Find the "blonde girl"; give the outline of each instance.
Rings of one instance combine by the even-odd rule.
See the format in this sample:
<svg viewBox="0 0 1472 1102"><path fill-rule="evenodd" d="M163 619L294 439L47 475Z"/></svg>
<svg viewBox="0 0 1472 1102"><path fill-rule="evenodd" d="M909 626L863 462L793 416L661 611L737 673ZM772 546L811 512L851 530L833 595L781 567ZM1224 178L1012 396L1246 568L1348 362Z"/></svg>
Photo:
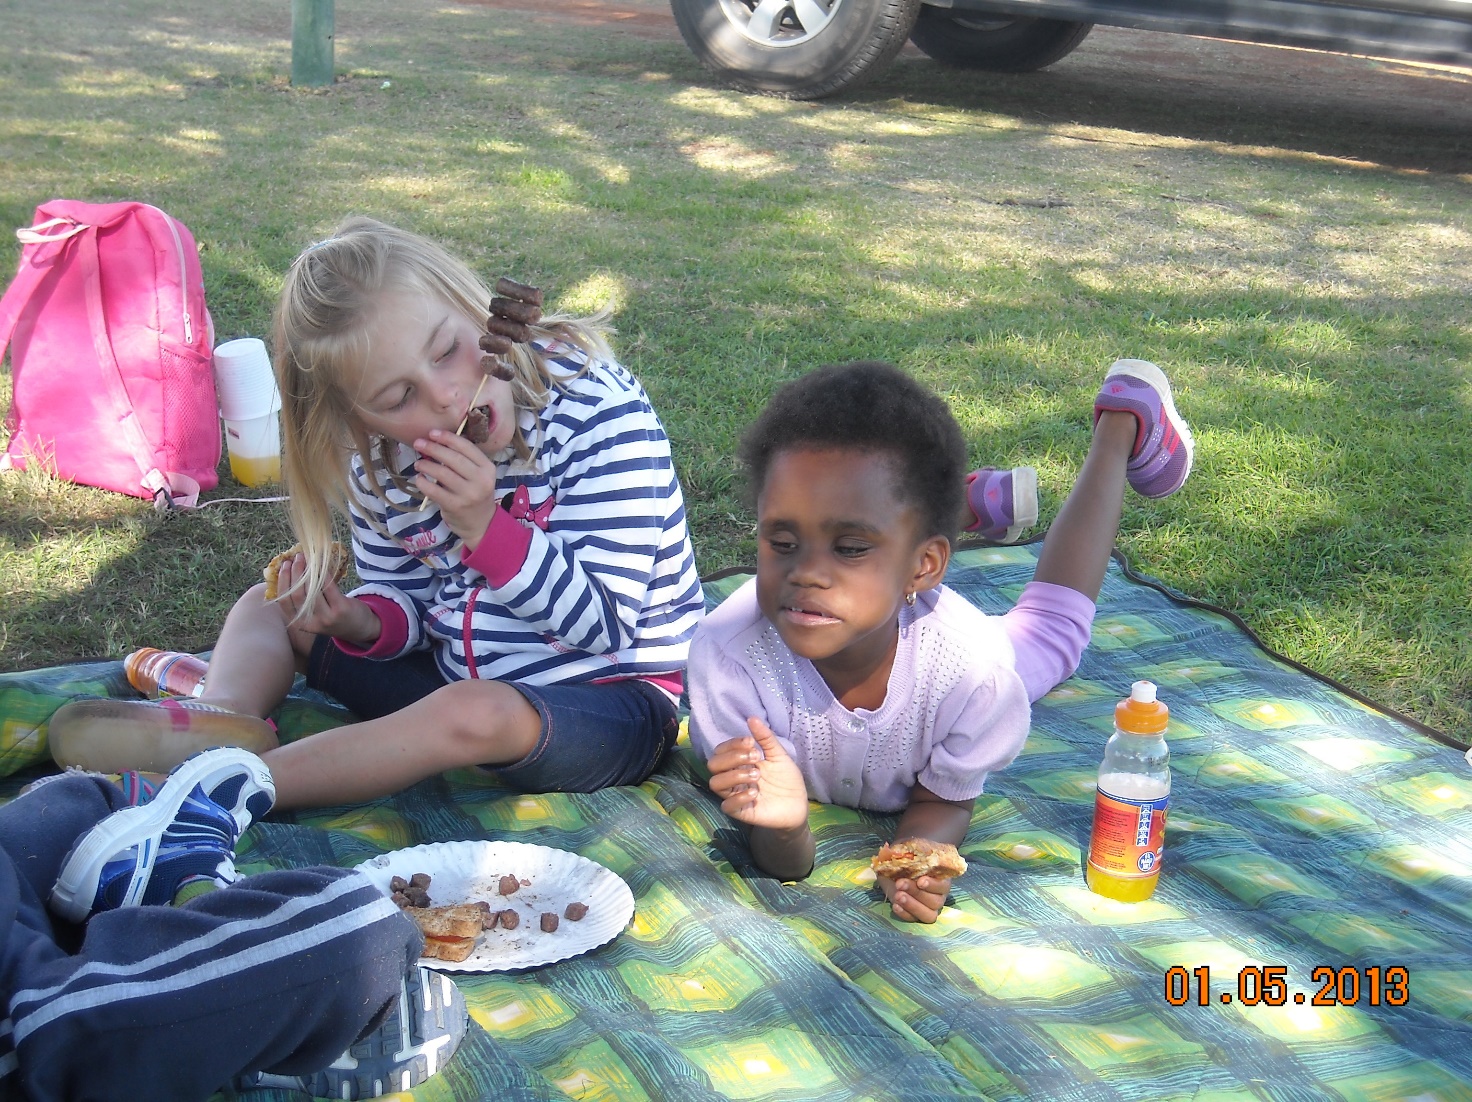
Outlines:
<svg viewBox="0 0 1472 1102"><path fill-rule="evenodd" d="M609 351L604 313L584 320L556 314L532 323L516 343L485 333L491 291L467 266L426 238L359 216L301 254L288 272L274 323L274 361L282 397L284 469L300 552L280 564L275 601L258 585L236 601L212 654L201 705L238 716L243 730L271 713L301 673L364 720L267 751L280 808L316 806L377 799L452 767L487 766L524 791L582 791L643 781L674 741L684 661L704 606L668 439L642 387ZM334 514L348 517L360 586L344 593L333 576ZM151 751L159 703L132 702L136 723L114 723L109 751L114 762L119 739L137 739L139 756ZM459 433L473 407L483 414L485 440L477 445Z"/></svg>

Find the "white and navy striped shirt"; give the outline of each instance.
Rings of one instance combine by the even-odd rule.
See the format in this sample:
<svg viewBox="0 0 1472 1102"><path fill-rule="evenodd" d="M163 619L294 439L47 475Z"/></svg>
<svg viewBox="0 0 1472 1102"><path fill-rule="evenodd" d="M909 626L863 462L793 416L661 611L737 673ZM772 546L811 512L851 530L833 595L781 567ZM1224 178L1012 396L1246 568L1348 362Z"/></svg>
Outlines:
<svg viewBox="0 0 1472 1102"><path fill-rule="evenodd" d="M419 648L434 647L440 670L451 680L476 678L550 684L640 676L677 696L691 638L703 612L703 597L667 436L641 385L621 364L594 360L583 375L571 378L587 359L579 348L551 342L538 346L558 385L544 410L519 412L519 425L535 456L522 463L509 450L496 457L502 504L476 551L469 554L435 507L398 491L384 470L373 472L391 506L363 488L361 462L354 460L353 530L356 565L364 584L351 595L369 599L385 620L385 637L363 654L389 659ZM386 600L400 607L407 622L402 632L384 616ZM410 477L416 453L401 445L396 458ZM393 537L386 540L369 518Z"/></svg>

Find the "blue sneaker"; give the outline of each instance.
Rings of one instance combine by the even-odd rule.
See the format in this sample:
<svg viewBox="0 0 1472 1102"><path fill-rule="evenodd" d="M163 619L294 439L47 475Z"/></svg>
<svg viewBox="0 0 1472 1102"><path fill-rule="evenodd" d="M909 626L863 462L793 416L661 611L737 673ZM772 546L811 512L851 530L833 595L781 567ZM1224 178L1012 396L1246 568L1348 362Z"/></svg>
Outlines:
<svg viewBox="0 0 1472 1102"><path fill-rule="evenodd" d="M299 1091L316 1097L350 1100L369 1099L413 1089L443 1069L457 1049L466 1032L468 1017L463 996L448 976L416 965L405 978L399 997L392 1002L383 1021L324 1070L308 1075L294 1076L257 1072L236 1078L235 1090L284 1089Z"/></svg>
<svg viewBox="0 0 1472 1102"><path fill-rule="evenodd" d="M147 803L124 808L102 820L78 840L67 857L49 898L52 911L73 922L83 922L94 912L126 906L170 904L181 886L201 876L224 884L235 880L234 847L241 832L274 804L275 792L268 767L255 755L231 746L202 751L178 765Z"/></svg>
<svg viewBox="0 0 1472 1102"><path fill-rule="evenodd" d="M274 803L274 786L269 770L259 758L255 759L258 768L252 771L242 770L239 758L231 755L216 755L208 760L210 768L196 778L196 782L210 800L231 813L241 834L270 811ZM159 780L144 772L131 770L115 776L115 783L123 790L125 803L130 807L151 802L170 777Z"/></svg>

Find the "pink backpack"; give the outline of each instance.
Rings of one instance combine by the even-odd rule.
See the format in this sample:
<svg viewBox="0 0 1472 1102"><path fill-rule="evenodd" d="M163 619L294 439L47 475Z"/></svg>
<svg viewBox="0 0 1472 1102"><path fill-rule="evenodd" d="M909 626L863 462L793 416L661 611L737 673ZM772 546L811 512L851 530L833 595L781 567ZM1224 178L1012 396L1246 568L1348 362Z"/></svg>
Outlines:
<svg viewBox="0 0 1472 1102"><path fill-rule="evenodd" d="M11 435L0 467L20 467L38 461L63 479L153 500L158 507L193 506L200 490L217 486L221 438L212 366L213 324L206 307L199 257L193 237L184 225L156 207L134 202L101 205L55 199L36 208L34 225L15 231L23 246L17 275L0 302L0 356L9 343L13 391L5 426Z"/></svg>

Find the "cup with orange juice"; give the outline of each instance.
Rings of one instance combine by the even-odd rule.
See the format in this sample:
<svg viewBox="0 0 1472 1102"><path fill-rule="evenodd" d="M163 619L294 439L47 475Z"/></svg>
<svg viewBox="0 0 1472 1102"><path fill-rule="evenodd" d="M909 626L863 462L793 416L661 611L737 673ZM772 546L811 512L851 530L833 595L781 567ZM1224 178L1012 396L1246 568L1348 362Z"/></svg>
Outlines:
<svg viewBox="0 0 1472 1102"><path fill-rule="evenodd" d="M281 400L265 345L260 339L246 337L225 342L214 349L214 374L232 475L244 485L253 486L279 482L281 477L279 414Z"/></svg>

